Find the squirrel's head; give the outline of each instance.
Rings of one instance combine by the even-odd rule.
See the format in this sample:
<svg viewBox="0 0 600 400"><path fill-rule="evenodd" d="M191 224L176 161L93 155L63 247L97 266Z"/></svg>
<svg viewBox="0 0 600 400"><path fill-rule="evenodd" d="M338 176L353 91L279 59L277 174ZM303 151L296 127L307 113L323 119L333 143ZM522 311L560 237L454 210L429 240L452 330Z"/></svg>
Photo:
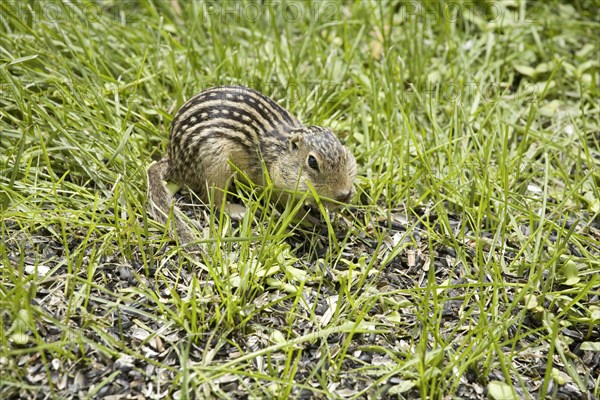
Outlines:
<svg viewBox="0 0 600 400"><path fill-rule="evenodd" d="M300 192L309 192L310 184L319 196L343 203L349 202L355 192L353 183L356 173L356 162L354 156L346 149L329 129L317 126L310 126L293 129L289 134L288 144L289 162L284 160L279 164L284 167L279 173L277 186L282 186L286 189L292 190L296 189ZM335 208L335 203L326 202L327 208Z"/></svg>

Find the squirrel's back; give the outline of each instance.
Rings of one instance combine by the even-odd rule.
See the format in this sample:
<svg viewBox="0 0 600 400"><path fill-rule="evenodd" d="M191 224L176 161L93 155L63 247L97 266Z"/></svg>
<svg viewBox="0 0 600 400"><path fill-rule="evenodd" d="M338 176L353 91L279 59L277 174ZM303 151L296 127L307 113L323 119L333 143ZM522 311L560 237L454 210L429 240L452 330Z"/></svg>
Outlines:
<svg viewBox="0 0 600 400"><path fill-rule="evenodd" d="M258 155L266 146L285 146L286 140L285 133L303 126L300 122L286 110L269 98L252 89L239 86L223 86L208 89L189 99L178 111L171 124L168 157L170 161L169 177L177 181L182 181L197 191L203 191L208 177L219 176L229 176L228 172L219 170L227 164L226 159L233 160L238 167L246 172L251 179L259 181L263 174ZM268 153L266 162L270 162Z"/></svg>
<svg viewBox="0 0 600 400"><path fill-rule="evenodd" d="M170 158L180 157L180 150L197 148L203 145L206 140L212 137L231 141L242 144L250 152L256 152L261 144L260 136L265 136L271 133L285 131L302 126L297 119L286 110L269 98L254 90L239 86L223 86L206 90L191 98L185 103L177 113L172 122L170 132L171 138L169 152Z"/></svg>

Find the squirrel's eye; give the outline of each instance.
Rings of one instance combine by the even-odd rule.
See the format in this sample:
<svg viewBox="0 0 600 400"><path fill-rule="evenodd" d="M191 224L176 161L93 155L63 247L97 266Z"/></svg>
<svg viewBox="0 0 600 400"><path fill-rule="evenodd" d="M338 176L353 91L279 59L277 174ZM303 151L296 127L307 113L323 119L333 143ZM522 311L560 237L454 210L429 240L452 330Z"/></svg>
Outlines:
<svg viewBox="0 0 600 400"><path fill-rule="evenodd" d="M319 170L319 166L317 160L313 155L309 155L308 158L308 164L310 168L317 171Z"/></svg>

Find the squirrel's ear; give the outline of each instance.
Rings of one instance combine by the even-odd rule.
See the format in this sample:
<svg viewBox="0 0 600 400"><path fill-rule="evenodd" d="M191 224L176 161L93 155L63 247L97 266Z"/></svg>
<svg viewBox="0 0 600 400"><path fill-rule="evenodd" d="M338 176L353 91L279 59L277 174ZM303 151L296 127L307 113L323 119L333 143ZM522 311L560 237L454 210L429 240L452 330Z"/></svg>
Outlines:
<svg viewBox="0 0 600 400"><path fill-rule="evenodd" d="M291 137L289 143L289 147L290 151L296 151L300 145L302 138L303 137L299 134L296 134Z"/></svg>

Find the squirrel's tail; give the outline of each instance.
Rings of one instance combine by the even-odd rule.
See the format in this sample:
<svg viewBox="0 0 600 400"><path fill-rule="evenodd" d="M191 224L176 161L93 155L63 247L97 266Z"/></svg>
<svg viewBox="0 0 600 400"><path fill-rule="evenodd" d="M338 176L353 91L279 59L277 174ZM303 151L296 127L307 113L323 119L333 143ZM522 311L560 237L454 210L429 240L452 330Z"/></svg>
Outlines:
<svg viewBox="0 0 600 400"><path fill-rule="evenodd" d="M147 171L148 193L147 191L148 204L148 208L153 219L164 224L168 219L172 205L172 196L167 188L165 180L168 172L168 159L165 158L150 165ZM182 244L188 244L196 239L190 228L181 217L180 212L175 205L173 208L173 216L171 222Z"/></svg>

